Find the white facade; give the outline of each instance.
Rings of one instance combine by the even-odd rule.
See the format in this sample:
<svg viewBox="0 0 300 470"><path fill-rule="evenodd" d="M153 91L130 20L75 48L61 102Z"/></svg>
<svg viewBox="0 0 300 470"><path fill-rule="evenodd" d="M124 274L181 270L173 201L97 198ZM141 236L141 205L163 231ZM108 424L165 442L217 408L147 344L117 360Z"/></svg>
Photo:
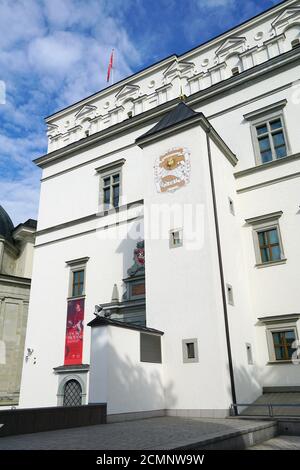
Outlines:
<svg viewBox="0 0 300 470"><path fill-rule="evenodd" d="M173 56L48 118L49 153L35 161L43 170L31 298L26 347L36 350L36 361L24 363L20 407L57 406L62 382L69 376L82 381L86 402L107 402L109 415L165 410L171 414L220 416L226 414L232 402L249 403L259 396L264 386L300 386L299 368L292 362L285 332L298 339L300 294L298 289L300 250L298 242L300 226L299 209L300 145L299 136L299 76L300 2L290 0L180 57ZM140 332L110 324L92 327L92 346L87 323L94 318L94 305L110 303L114 283L122 296L137 239L145 238L146 327L161 331L162 363L140 362ZM59 374L54 369L63 365L67 306L70 295L70 263L85 260L85 314L82 364L89 365L90 369L61 368ZM187 149L190 161L189 179L175 191L158 192L155 174L158 158L173 148ZM104 176L117 170L120 178L119 211L103 211ZM258 233L277 229L277 255L264 261ZM195 114L163 127L164 116L174 116L182 104L178 97L183 92L186 96L185 103ZM269 130L272 161L262 163L267 148L259 148L259 139L265 122L278 128ZM155 224L155 211L165 208L179 212L171 223ZM191 362L184 361L185 340L196 340L197 358ZM171 248L169 237L174 228L183 234L182 246ZM280 139L271 137L278 132L279 121L285 150L275 148ZM284 344L276 349L276 331ZM158 123L157 133L143 136ZM191 239L191 223L195 237Z"/></svg>

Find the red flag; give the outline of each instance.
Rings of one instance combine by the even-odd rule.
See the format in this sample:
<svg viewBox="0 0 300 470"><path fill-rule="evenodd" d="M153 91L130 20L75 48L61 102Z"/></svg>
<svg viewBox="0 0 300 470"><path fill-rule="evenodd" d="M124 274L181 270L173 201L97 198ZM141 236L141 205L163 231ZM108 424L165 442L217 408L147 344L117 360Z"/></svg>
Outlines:
<svg viewBox="0 0 300 470"><path fill-rule="evenodd" d="M110 59L107 72L107 82L109 82L110 78L111 71L113 67L114 49L113 49L111 53Z"/></svg>

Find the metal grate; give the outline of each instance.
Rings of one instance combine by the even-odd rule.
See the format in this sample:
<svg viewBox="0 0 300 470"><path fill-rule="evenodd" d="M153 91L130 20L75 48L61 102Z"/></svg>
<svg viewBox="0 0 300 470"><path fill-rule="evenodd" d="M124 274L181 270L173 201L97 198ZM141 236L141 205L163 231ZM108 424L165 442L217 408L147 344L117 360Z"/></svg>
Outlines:
<svg viewBox="0 0 300 470"><path fill-rule="evenodd" d="M64 390L64 399L63 406L80 406L82 403L82 391L80 383L76 380L69 380L66 384Z"/></svg>

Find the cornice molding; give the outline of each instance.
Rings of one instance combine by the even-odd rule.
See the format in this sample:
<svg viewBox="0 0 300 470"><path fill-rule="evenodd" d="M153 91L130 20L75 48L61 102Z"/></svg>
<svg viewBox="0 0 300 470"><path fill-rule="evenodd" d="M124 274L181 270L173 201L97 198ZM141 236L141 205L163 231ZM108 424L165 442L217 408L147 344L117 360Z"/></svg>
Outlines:
<svg viewBox="0 0 300 470"><path fill-rule="evenodd" d="M73 267L73 266L87 264L90 258L88 257L82 257L77 259L66 261L66 265Z"/></svg>
<svg viewBox="0 0 300 470"><path fill-rule="evenodd" d="M127 84L132 84L133 80L137 80L145 76L153 73L160 68L164 68L176 60L181 61L188 61L195 55L205 51L210 48L217 46L221 47L224 42L231 37L242 34L243 31L263 20L266 20L276 14L277 12L281 14L295 3L295 0L287 0L257 15L214 38L180 55L174 54L130 76L111 86L75 103L70 106L51 115L45 118L46 123L50 123L54 119L60 118L69 113L76 110L79 106L83 106L86 104L91 104L100 98L104 98L108 95L118 91Z"/></svg>
<svg viewBox="0 0 300 470"><path fill-rule="evenodd" d="M112 170L116 168L118 168L124 165L126 161L126 159L122 158L109 163L105 164L99 167L95 168L95 171L98 173L103 173L107 171Z"/></svg>
<svg viewBox="0 0 300 470"><path fill-rule="evenodd" d="M141 200L134 201L123 205L119 207L96 213L83 217L76 219L71 220L67 222L48 227L40 230L36 232L36 237L43 235L48 234L52 232L68 228L77 225L88 222L110 215L114 213L118 213L123 211L128 210L133 207L140 206L144 203L143 199L139 199Z"/></svg>
<svg viewBox="0 0 300 470"><path fill-rule="evenodd" d="M279 211L271 213L261 215L254 217L246 219L245 220L246 223L250 225L254 225L258 224L262 222L266 222L272 220L276 220L280 218L282 216L283 212L284 211Z"/></svg>
<svg viewBox="0 0 300 470"><path fill-rule="evenodd" d="M258 118L262 115L266 114L270 112L276 112L282 109L286 106L287 102L287 98L263 107L259 109L252 111L248 113L243 116L245 120L254 120Z"/></svg>
<svg viewBox="0 0 300 470"><path fill-rule="evenodd" d="M172 110L180 101L179 97L161 105L137 115L131 119L123 121L78 141L35 159L34 163L41 168L53 162L71 155L79 150L84 149L100 141L110 137L120 132L123 132L143 123L160 116L166 112ZM211 97L232 89L233 86L238 86L252 79L263 75L277 68L285 65L299 59L300 55L300 47L279 55L269 60L244 71L237 75L221 81L209 87L199 91L191 95L187 98L186 103L190 105L197 104Z"/></svg>
<svg viewBox="0 0 300 470"><path fill-rule="evenodd" d="M296 153L279 159L252 167L234 173L234 175L236 179L253 174L254 174L261 171L270 169L281 165L290 163L291 162L296 161L300 159L300 153Z"/></svg>

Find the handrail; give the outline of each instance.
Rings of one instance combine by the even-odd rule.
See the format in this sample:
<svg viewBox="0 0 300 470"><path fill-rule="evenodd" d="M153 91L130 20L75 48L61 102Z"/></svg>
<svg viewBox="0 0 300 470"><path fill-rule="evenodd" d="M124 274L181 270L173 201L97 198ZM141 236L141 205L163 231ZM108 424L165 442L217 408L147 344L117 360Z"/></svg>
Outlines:
<svg viewBox="0 0 300 470"><path fill-rule="evenodd" d="M233 410L236 410L237 415L239 414L238 412L238 408L241 407L263 407L268 408L269 414L270 417L274 417L274 412L273 408L276 407L299 407L300 409L300 403L296 404L292 404L282 403L283 404L278 403L274 403L258 404L253 403L249 404L245 403L233 403L230 408Z"/></svg>

